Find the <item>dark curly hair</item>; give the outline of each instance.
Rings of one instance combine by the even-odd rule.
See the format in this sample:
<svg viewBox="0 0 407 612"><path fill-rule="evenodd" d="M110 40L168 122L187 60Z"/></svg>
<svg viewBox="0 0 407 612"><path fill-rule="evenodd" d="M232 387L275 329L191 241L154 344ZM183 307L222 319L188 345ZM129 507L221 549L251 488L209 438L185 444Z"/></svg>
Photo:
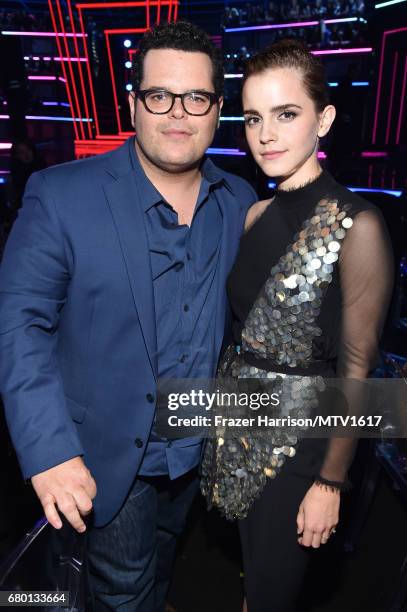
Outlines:
<svg viewBox="0 0 407 612"><path fill-rule="evenodd" d="M140 88L143 77L144 58L148 52L153 49L174 49L189 52L200 52L208 55L212 63L213 71L213 82L215 93L219 98L223 93L224 71L222 58L219 51L212 42L209 37L203 30L191 23L186 21L179 21L177 22L167 23L154 26L144 34L139 43L138 52L135 57L133 71L133 90L137 92Z"/></svg>
<svg viewBox="0 0 407 612"><path fill-rule="evenodd" d="M320 60L309 52L306 46L300 41L296 39L285 38L279 40L262 50L252 57L245 63L242 87L249 77L263 72L269 69L278 68L295 68L301 72L302 77L305 89L308 95L313 101L317 112L321 112L329 103L329 91L325 73L324 66Z"/></svg>

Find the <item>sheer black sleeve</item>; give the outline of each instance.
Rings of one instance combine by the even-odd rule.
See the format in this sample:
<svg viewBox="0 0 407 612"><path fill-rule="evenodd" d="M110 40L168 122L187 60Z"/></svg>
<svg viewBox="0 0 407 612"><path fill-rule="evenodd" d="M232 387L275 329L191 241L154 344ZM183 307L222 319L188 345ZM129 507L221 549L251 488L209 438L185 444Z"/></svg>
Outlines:
<svg viewBox="0 0 407 612"><path fill-rule="evenodd" d="M353 225L344 240L339 261L339 269L342 301L341 332L336 374L343 379L364 379L377 364L378 346L383 326L387 313L393 286L393 261L391 245L383 219L378 209L369 209L360 212L355 216ZM357 440L350 438L330 438L320 472L322 478L332 481L345 482L357 445ZM357 407L358 398L353 386L352 396L353 410Z"/></svg>

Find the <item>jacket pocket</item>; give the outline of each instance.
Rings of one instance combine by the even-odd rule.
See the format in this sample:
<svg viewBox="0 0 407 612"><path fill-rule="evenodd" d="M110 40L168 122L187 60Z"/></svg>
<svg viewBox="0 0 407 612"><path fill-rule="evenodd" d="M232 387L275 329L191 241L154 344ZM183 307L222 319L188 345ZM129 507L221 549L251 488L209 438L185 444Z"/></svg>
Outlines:
<svg viewBox="0 0 407 612"><path fill-rule="evenodd" d="M66 402L67 407L71 416L72 420L78 423L82 423L85 418L87 410L86 406L79 404L68 396L65 396Z"/></svg>

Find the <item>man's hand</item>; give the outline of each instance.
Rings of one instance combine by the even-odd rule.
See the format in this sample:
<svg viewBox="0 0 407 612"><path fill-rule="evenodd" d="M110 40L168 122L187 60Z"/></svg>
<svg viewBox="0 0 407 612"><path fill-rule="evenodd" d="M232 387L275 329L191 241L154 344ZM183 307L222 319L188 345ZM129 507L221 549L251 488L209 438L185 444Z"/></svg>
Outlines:
<svg viewBox="0 0 407 612"><path fill-rule="evenodd" d="M337 524L339 519L340 493L327 490L318 486L314 483L307 492L299 508L297 519L297 526L298 542L302 545L307 547L311 546L317 548L328 541L332 530Z"/></svg>
<svg viewBox="0 0 407 612"><path fill-rule="evenodd" d="M81 517L90 513L92 509L92 501L96 495L96 484L90 472L85 465L82 458L78 456L45 471L35 475L31 479L32 485L43 507L47 519L54 528L59 529L63 526L57 508L63 514L74 529L81 533L86 530L86 526Z"/></svg>

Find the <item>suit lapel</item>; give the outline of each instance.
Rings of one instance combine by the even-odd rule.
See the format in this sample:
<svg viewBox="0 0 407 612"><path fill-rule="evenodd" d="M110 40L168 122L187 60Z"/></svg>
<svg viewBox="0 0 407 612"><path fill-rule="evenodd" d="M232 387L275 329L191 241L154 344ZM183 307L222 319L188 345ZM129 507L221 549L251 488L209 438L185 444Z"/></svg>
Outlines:
<svg viewBox="0 0 407 612"><path fill-rule="evenodd" d="M138 197L138 190L134 172L130 171L104 185L104 190L118 235L136 308L140 322L145 344L154 376L157 377L157 345L154 300L151 266L147 236L144 223L143 212Z"/></svg>

